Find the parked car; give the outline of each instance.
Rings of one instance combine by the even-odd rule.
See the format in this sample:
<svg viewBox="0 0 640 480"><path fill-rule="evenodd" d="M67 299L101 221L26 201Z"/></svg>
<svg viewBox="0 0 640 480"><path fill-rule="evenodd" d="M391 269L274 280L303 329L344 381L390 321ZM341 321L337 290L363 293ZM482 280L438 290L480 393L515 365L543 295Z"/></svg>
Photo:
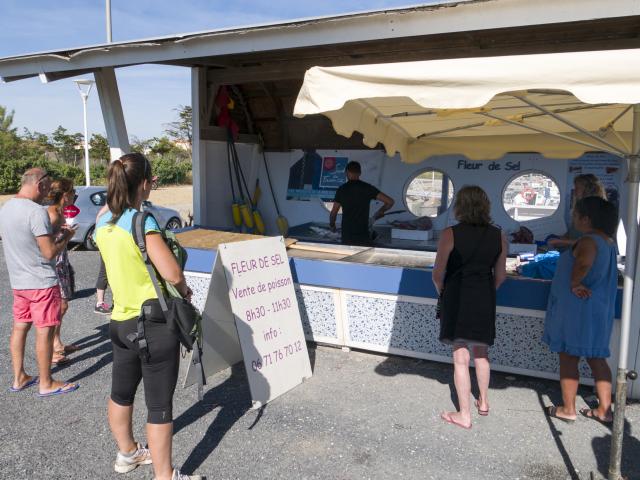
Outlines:
<svg viewBox="0 0 640 480"><path fill-rule="evenodd" d="M78 229L72 238L71 242L83 244L85 248L92 250L96 250L97 248L93 240L93 235L96 216L99 211L106 203L107 192L105 186L91 186L89 187L76 187L76 196L74 204L78 209L71 221L71 225L78 225ZM182 223L180 215L176 210L155 205L148 201L144 201L142 207L144 211L148 211L152 213L161 227L171 230L182 228Z"/></svg>

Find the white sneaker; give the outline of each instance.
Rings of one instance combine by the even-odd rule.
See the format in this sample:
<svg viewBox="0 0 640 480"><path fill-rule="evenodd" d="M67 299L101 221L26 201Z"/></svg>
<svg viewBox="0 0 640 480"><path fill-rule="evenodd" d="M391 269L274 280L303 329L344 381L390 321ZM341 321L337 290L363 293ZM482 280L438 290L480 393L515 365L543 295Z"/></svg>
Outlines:
<svg viewBox="0 0 640 480"><path fill-rule="evenodd" d="M136 443L136 451L129 455L125 455L118 451L114 466L114 470L118 473L127 473L135 469L140 465L145 465L153 463L149 449L139 443Z"/></svg>
<svg viewBox="0 0 640 480"><path fill-rule="evenodd" d="M200 475L190 475L182 474L178 469L174 469L173 471L172 480L202 480L203 477Z"/></svg>

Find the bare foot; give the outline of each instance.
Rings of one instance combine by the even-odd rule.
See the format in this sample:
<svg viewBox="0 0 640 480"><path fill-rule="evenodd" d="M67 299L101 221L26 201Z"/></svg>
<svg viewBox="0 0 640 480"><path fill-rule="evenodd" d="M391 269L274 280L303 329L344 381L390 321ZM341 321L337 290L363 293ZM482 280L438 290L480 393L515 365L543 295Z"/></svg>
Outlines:
<svg viewBox="0 0 640 480"><path fill-rule="evenodd" d="M576 420L577 416L575 413L567 413L565 406L559 406L555 407L551 406L546 408L546 412L549 416L557 418L561 420L572 422Z"/></svg>
<svg viewBox="0 0 640 480"><path fill-rule="evenodd" d="M485 399L480 399L475 401L475 405L478 411L478 414L482 416L487 416L489 413L489 404L487 400Z"/></svg>
<svg viewBox="0 0 640 480"><path fill-rule="evenodd" d="M26 385L30 383L36 377L25 374L27 373L22 373L18 378L14 379L14 381L12 387L15 391L24 389Z"/></svg>
<svg viewBox="0 0 640 480"><path fill-rule="evenodd" d="M613 417L612 413L610 409L606 412L603 413L599 408L597 409L584 408L579 411L584 416L605 423L610 423L613 421Z"/></svg>
<svg viewBox="0 0 640 480"><path fill-rule="evenodd" d="M64 353L64 351L55 351L52 357L51 363L53 364L60 365L65 363L69 360L68 359Z"/></svg>
<svg viewBox="0 0 640 480"><path fill-rule="evenodd" d="M472 427L470 415L468 416L463 415L461 412L441 412L441 419L448 423L458 426L462 428L469 429Z"/></svg>
<svg viewBox="0 0 640 480"><path fill-rule="evenodd" d="M71 383L52 380L49 386L44 389L41 383L39 392L41 395L48 394L54 392L58 390L68 390L75 389L76 385L77 384Z"/></svg>

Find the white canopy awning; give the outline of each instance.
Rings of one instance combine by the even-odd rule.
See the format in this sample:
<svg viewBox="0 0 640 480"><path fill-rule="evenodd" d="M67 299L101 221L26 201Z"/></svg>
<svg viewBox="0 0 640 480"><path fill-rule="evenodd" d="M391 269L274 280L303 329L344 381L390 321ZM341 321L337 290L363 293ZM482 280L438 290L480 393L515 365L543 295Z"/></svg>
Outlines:
<svg viewBox="0 0 640 480"><path fill-rule="evenodd" d="M294 115L299 117L321 113L330 118L337 133L349 138L355 130L363 134L365 146L373 147L381 143L389 156L399 153L404 162L416 163L434 154L458 153L476 159L496 159L508 152L537 151L549 157L566 158L577 157L587 151L608 151L621 156L631 153L632 112L629 105L640 103L640 49L458 59L337 67L315 67L308 70L294 109Z"/></svg>
<svg viewBox="0 0 640 480"><path fill-rule="evenodd" d="M307 71L294 110L296 116L322 113L332 120L334 130L349 138L355 130L362 133L366 146L374 147L381 142L390 156L398 152L404 162L421 162L432 155L454 153L477 159L493 159L513 151L539 152L549 157L570 158L591 150L607 151L627 158L629 171L626 214L628 231L618 367L616 385L616 407L612 437L609 478L620 478L621 447L624 424L630 322L636 271L640 169L640 49L458 59L327 68L315 67Z"/></svg>

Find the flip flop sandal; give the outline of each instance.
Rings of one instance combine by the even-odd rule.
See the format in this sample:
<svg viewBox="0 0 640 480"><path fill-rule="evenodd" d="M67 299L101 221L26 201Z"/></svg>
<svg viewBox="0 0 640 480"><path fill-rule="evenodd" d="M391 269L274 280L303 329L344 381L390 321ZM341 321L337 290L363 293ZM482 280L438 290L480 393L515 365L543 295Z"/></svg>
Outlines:
<svg viewBox="0 0 640 480"><path fill-rule="evenodd" d="M72 392L78 389L80 385L79 384L65 383L63 386L53 391L45 393L38 393L39 398L43 398L60 395Z"/></svg>
<svg viewBox="0 0 640 480"><path fill-rule="evenodd" d="M555 406L547 406L544 410L546 415L552 418L555 418L566 423L567 423L571 424L575 422L575 419L571 419L558 416L557 415L557 407Z"/></svg>
<svg viewBox="0 0 640 480"><path fill-rule="evenodd" d="M481 410L479 406L479 401L475 400L475 405L477 409L478 414L481 416L488 416L489 414L489 409L485 410Z"/></svg>
<svg viewBox="0 0 640 480"><path fill-rule="evenodd" d="M63 351L65 354L77 352L77 351L81 350L81 347L76 345L65 345Z"/></svg>
<svg viewBox="0 0 640 480"><path fill-rule="evenodd" d="M458 422L452 419L447 412L443 412L440 416L442 420L446 423L468 430L472 429L472 424L469 424L468 426Z"/></svg>
<svg viewBox="0 0 640 480"><path fill-rule="evenodd" d="M59 352L55 352L56 355L58 355L58 358L52 357L51 365L61 365L65 364L70 361L69 360L65 355L61 355Z"/></svg>
<svg viewBox="0 0 640 480"><path fill-rule="evenodd" d="M39 383L39 378L40 377L36 376L30 380L25 383L21 386L17 388L13 387L13 386L9 388L10 392L15 393L20 392L26 389Z"/></svg>
<svg viewBox="0 0 640 480"><path fill-rule="evenodd" d="M593 409L589 408L583 408L579 410L579 413L586 418L590 419L602 424L602 425L609 426L613 423L613 419L608 421L602 419L596 415Z"/></svg>

